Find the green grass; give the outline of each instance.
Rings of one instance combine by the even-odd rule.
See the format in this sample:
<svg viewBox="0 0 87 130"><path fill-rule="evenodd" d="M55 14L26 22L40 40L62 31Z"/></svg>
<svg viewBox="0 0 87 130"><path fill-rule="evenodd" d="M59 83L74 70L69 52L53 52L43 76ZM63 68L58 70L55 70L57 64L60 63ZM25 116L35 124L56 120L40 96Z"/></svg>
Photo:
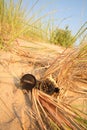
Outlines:
<svg viewBox="0 0 87 130"><path fill-rule="evenodd" d="M69 31L67 26L64 31L64 29L57 29L57 28L54 30L52 32L50 36L50 42L60 46L67 47L72 47L74 43L76 40L77 39L73 36L72 35L70 29Z"/></svg>
<svg viewBox="0 0 87 130"><path fill-rule="evenodd" d="M1 0L0 7L1 5L0 9L1 7L1 15L0 13L1 17L0 15L1 25L1 36L0 41L1 39L1 44L2 46L0 47L4 47L5 45L8 46L10 45L12 41L13 41L19 36L21 35L19 34L22 34L26 28L26 25L25 27L24 22L25 12L21 10L21 2L22 2L21 0L15 5L13 0L10 0L10 3L9 4L7 3L3 0Z"/></svg>
<svg viewBox="0 0 87 130"><path fill-rule="evenodd" d="M15 4L14 0L9 0L7 3L5 0L1 0L0 3L0 19L1 23L0 28L1 26L0 31L1 29L0 34L0 48L5 48L10 46L14 40L20 37L23 38L30 40L40 41L44 40L43 41L47 40L47 35L46 30L47 32L47 27L45 26L46 29L44 29L46 31L43 31L43 26L42 19L44 19L44 17L47 17L51 12L40 17L39 15L37 19L36 17L39 13L39 11L38 11L35 13L31 15L30 16L31 12L37 3L37 0L34 4L30 9L28 13L28 16L26 15L27 11L22 6L22 0L18 0Z"/></svg>
<svg viewBox="0 0 87 130"><path fill-rule="evenodd" d="M8 0L8 2L4 1L6 0L1 0L0 3L0 38L0 48L3 49L9 48L9 46L13 44L13 40L14 41L18 38L22 38L31 41L52 42L52 43L60 45L65 47L69 47L73 45L76 39L78 39L81 35L83 38L87 35L83 35L86 30L86 26L87 22L82 25L82 26L74 37L72 36L70 31L68 30L62 30L63 34L64 35L60 34L59 36L59 32L57 35L58 30L57 27L54 32L54 29L56 27L51 26L55 23L54 22L52 19L50 19L46 21L44 20L46 16L53 15L51 14L56 12L54 11L50 12L41 16L41 11L43 11L43 8L38 9L36 12L31 15L31 13L33 9L36 5L38 1L38 0L35 2L29 10L28 14L27 11L22 5L23 0L18 0L15 4L15 0ZM49 31L51 28L51 32ZM40 12L40 16L39 14ZM59 31L60 33L60 30ZM54 36L55 35L57 36Z"/></svg>

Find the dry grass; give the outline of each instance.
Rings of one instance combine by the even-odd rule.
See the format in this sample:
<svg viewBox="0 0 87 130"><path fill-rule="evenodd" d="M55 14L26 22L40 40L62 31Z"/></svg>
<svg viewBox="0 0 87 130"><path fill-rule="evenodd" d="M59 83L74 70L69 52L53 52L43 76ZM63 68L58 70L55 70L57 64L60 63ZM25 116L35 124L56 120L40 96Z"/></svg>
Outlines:
<svg viewBox="0 0 87 130"><path fill-rule="evenodd" d="M58 57L57 58L47 70L41 80L44 80L51 75L52 76L54 77L55 81L57 80L58 87L60 87L60 93L57 99L54 97L52 97L42 92L37 90L33 90L32 100L33 104L31 113L34 114L33 116L35 129L40 130L40 129L45 130L83 130L81 129L86 130L87 128L87 48L86 50L87 45L86 42L85 44L77 49L78 48L71 50L65 51ZM79 101L80 98L80 103ZM77 103L77 108L76 106ZM85 105L84 103L85 101Z"/></svg>
<svg viewBox="0 0 87 130"><path fill-rule="evenodd" d="M54 98L53 98L43 94L44 93L39 92L39 101L44 109L44 110L46 113L48 118L53 121L55 125L57 125L58 129L65 129L63 130L69 129L78 130L82 129L86 130L87 126L87 44L85 43L78 48L68 51L64 51L53 63L46 71L42 80L46 79L49 75L51 75L55 78L55 82L56 80L59 88L60 86L60 93L56 101Z"/></svg>
<svg viewBox="0 0 87 130"><path fill-rule="evenodd" d="M15 74L15 77L20 79L19 73L23 73L23 67L25 66L22 66L22 71L19 71L20 67L16 68L14 65L20 62L21 65L25 64L30 68L26 68L27 70L31 68L29 62L35 63L33 65L33 69L35 69L36 69L38 74L40 78L40 80L44 80L49 77L51 75L54 81L57 82L58 87L60 88L60 92L57 98L53 97L55 96L50 96L46 94L41 91L34 89L33 90L32 95L32 99L30 93L25 94L20 90L16 88L16 90L14 90L16 86L15 86L13 81L13 85L11 84L12 80L7 84L3 85L1 80L1 84L0 91L1 92L0 101L1 106L2 106L1 110L4 110L4 114L3 115L7 118L8 117L10 121L6 123L7 122L1 123L0 121L0 128L5 130L5 129L9 128L9 130L14 130L16 127L23 130L76 130L86 130L87 128L87 49L87 45L86 43L82 45L81 46L81 47L74 49L69 49L64 51L54 60L53 61L45 70L43 73L45 75L41 75L41 71L38 70L42 69L42 71L44 67L46 67L45 61L42 68L41 67L39 63L36 67L35 64L37 62L42 62L44 57L42 57L43 54L36 53L30 53L30 48L24 49L19 47L17 51L14 47L11 55L11 59L14 54L17 56L21 56L20 57L19 61L17 58L13 57L14 59L11 61L10 57L8 62L4 59L5 64L2 62L3 67L5 71L9 69L10 67L9 72L13 74L12 76L16 73L18 68L18 77ZM6 98L6 96L4 91L9 91L10 95L11 96ZM38 56L43 58L40 60L38 60ZM47 58L48 54L49 53L45 54L45 58ZM34 70L32 74L36 74ZM37 58L35 60L34 54ZM15 69L14 71L13 69L13 65ZM5 77L5 81L7 83L6 79ZM8 88L9 86L9 89L5 89ZM2 92L3 89L3 94Z"/></svg>

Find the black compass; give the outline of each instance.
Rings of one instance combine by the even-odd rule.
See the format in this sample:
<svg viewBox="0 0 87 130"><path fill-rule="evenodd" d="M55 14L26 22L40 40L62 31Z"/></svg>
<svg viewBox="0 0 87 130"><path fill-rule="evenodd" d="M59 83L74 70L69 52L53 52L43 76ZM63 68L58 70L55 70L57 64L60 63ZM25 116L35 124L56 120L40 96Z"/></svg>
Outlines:
<svg viewBox="0 0 87 130"><path fill-rule="evenodd" d="M36 79L35 76L34 76L31 74L26 74L22 76L20 80L21 88L26 90L29 91L33 91L31 90L35 87L36 83Z"/></svg>

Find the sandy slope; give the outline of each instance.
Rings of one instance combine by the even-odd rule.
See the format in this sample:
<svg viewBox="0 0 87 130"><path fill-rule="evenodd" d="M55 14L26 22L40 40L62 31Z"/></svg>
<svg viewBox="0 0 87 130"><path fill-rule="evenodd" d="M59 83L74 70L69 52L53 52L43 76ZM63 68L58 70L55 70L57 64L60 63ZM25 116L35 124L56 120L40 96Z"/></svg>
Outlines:
<svg viewBox="0 0 87 130"><path fill-rule="evenodd" d="M40 76L40 71L43 70L44 66L47 67L49 66L56 57L57 56L61 53L62 53L63 49L60 47L54 45L50 45L45 43L31 43L18 39L16 42L16 46L14 42L14 47L8 51L1 51L0 54L0 130L22 130L24 129L25 130L29 129L30 123L27 114L25 113L25 109L30 109L32 108L28 106L25 99L26 99L25 96L22 91L19 87L20 77L25 73L30 73L34 74L38 79Z"/></svg>

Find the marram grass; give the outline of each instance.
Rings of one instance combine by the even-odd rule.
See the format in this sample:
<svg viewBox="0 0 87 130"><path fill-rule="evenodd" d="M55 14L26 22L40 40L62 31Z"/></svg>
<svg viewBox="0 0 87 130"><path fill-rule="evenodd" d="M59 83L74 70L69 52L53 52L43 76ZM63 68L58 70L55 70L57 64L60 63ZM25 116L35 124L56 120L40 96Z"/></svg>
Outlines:
<svg viewBox="0 0 87 130"><path fill-rule="evenodd" d="M31 130L35 129L38 130L87 130L87 52L86 54L87 51L86 46L87 48L87 44L86 43L77 49L66 51L65 51L58 57L56 59L53 63L46 71L44 74L43 78L41 78L41 80L45 80L48 77L53 76L54 78L57 82L58 87L60 88L60 92L57 98L53 97L55 96L50 96L46 94L39 90L33 89L32 96L32 101L33 105L31 109L31 113L33 114L32 120L33 118L33 123L31 123ZM32 117L30 116L32 115L28 114L29 117ZM79 101L80 98L80 103ZM83 60L84 58L84 62ZM85 105L84 103L85 101ZM85 111L84 109L85 107Z"/></svg>
<svg viewBox="0 0 87 130"><path fill-rule="evenodd" d="M85 114L82 112L80 112L80 111L73 108L69 105L62 102L64 101L58 101L44 93L40 91L33 90L33 96L32 94L33 102L33 107L31 111L33 115L32 119L33 117L34 122L31 123L32 129L31 130L33 129L32 127L34 126L34 130L35 129L38 130L67 130L86 130L87 126L86 119L83 118L85 118ZM28 116L30 116L31 117L30 113ZM26 111L28 111L27 109ZM35 116L36 115L38 116ZM37 122L39 123L36 123Z"/></svg>
<svg viewBox="0 0 87 130"><path fill-rule="evenodd" d="M39 12L40 13L38 10L34 13L31 16L31 12L35 6L37 4L38 0L33 4L28 13L27 14L27 10L24 10L26 9L22 7L22 0L17 0L17 2L14 1L16 0L10 0L6 2L5 0L1 0L0 3L0 48L6 48L6 47L8 48L12 43L14 41L18 38L22 38L32 41L30 40L37 41L48 40L47 31L48 30L46 26L49 26L47 25L49 24L45 25L44 32L43 30L43 26L42 19L43 19L49 15L53 13L53 11L46 14L42 16L38 16ZM37 15L38 17L36 18Z"/></svg>

